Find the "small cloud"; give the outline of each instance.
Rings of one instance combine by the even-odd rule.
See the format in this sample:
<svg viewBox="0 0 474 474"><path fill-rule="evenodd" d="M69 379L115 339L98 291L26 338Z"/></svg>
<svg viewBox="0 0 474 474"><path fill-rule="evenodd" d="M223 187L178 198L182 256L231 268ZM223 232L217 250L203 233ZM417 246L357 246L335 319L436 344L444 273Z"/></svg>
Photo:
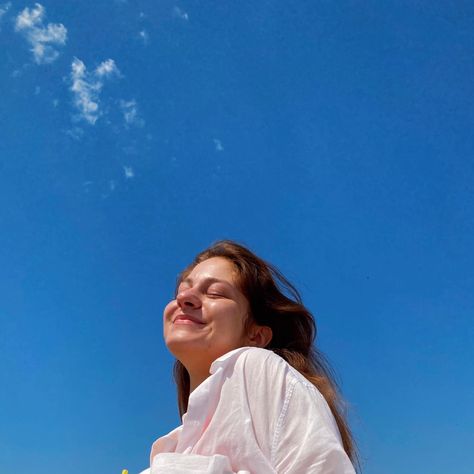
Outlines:
<svg viewBox="0 0 474 474"><path fill-rule="evenodd" d="M134 100L127 101L121 100L119 103L121 108L126 125L133 125L139 127L144 126L144 121L139 115L138 111L137 102Z"/></svg>
<svg viewBox="0 0 474 474"><path fill-rule="evenodd" d="M41 91L41 90L40 86L36 86L34 92L35 95L39 95Z"/></svg>
<svg viewBox="0 0 474 474"><path fill-rule="evenodd" d="M189 14L177 6L175 6L173 10L173 12L174 16L181 19L185 21L188 21L189 19Z"/></svg>
<svg viewBox="0 0 474 474"><path fill-rule="evenodd" d="M65 131L65 134L71 138L77 141L81 140L84 134L84 130L82 128L78 127L74 127Z"/></svg>
<svg viewBox="0 0 474 474"><path fill-rule="evenodd" d="M93 183L93 181L86 181L82 183L83 189L83 190L85 193L89 193L90 192L90 188Z"/></svg>
<svg viewBox="0 0 474 474"><path fill-rule="evenodd" d="M116 188L116 182L114 180L110 180L109 183L109 189L112 193Z"/></svg>
<svg viewBox="0 0 474 474"><path fill-rule="evenodd" d="M52 103L55 108L58 107L59 103L59 100L58 99L54 99L52 102Z"/></svg>
<svg viewBox="0 0 474 474"><path fill-rule="evenodd" d="M224 151L224 148L220 139L214 138L213 141L215 146L215 150L218 152L220 152Z"/></svg>
<svg viewBox="0 0 474 474"><path fill-rule="evenodd" d="M108 59L104 61L96 68L95 73L98 77L109 77L113 75L116 75L120 76L120 73L113 59Z"/></svg>
<svg viewBox="0 0 474 474"><path fill-rule="evenodd" d="M6 2L8 3L0 4L0 20L1 22L2 18L8 11L11 7L11 2Z"/></svg>
<svg viewBox="0 0 474 474"><path fill-rule="evenodd" d="M127 155L137 155L138 153L137 147L133 144L122 147L122 149L123 153Z"/></svg>
<svg viewBox="0 0 474 474"><path fill-rule="evenodd" d="M104 79L115 75L120 76L120 73L113 59L108 59L100 64L92 73L88 72L84 62L75 57L71 66L71 80L72 84L70 89L73 94L74 105L79 110L79 116L93 126L101 114L100 107L100 94L104 84Z"/></svg>
<svg viewBox="0 0 474 474"><path fill-rule="evenodd" d="M149 36L147 31L145 30L141 30L138 34L138 35L145 45L147 45L149 40Z"/></svg>
<svg viewBox="0 0 474 474"><path fill-rule="evenodd" d="M16 31L23 34L26 39L30 44L34 59L37 64L47 64L56 60L59 55L57 47L65 44L67 39L67 28L61 23L57 24L49 23L45 26L43 22L45 15L45 8L37 2L32 9L26 8L16 17L15 26Z"/></svg>
<svg viewBox="0 0 474 474"><path fill-rule="evenodd" d="M132 167L125 166L123 167L124 173L124 175L126 179L131 179L135 177L134 171Z"/></svg>
<svg viewBox="0 0 474 474"><path fill-rule="evenodd" d="M22 76L27 69L31 67L31 64L25 63L24 65L19 68L12 71L11 76L12 78L16 78Z"/></svg>

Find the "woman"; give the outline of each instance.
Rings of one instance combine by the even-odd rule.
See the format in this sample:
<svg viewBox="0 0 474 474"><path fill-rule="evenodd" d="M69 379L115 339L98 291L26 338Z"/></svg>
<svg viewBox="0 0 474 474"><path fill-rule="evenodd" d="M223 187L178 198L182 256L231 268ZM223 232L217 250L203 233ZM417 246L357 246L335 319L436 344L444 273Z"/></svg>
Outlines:
<svg viewBox="0 0 474 474"><path fill-rule="evenodd" d="M296 289L273 267L242 246L232 241L220 241L198 254L193 263L179 275L176 296L164 309L164 337L167 347L176 358L175 374L182 425L154 443L151 454L151 468L143 473L191 474L276 473L353 474L356 455L353 441L341 407L342 403L333 380L322 357L313 346L316 330L313 316L303 305Z"/></svg>

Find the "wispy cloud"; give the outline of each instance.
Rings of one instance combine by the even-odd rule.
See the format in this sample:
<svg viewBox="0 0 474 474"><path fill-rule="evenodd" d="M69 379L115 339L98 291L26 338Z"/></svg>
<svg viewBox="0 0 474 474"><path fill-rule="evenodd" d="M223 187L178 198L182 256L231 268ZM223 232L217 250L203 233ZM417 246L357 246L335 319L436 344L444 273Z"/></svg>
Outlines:
<svg viewBox="0 0 474 474"><path fill-rule="evenodd" d="M58 47L64 45L67 39L67 29L63 24L59 23L54 24L52 23L44 24L45 8L37 2L33 8L26 8L16 17L15 24L15 30L23 35L30 44L34 59L37 64L46 64L55 61L59 55Z"/></svg>
<svg viewBox="0 0 474 474"><path fill-rule="evenodd" d="M188 21L189 19L189 14L177 6L175 6L173 10L173 12L174 16L179 18L185 21Z"/></svg>
<svg viewBox="0 0 474 474"><path fill-rule="evenodd" d="M31 63L25 63L17 69L13 70L11 74L9 75L13 78L16 78L21 76L33 66Z"/></svg>
<svg viewBox="0 0 474 474"><path fill-rule="evenodd" d="M134 171L132 167L125 166L123 167L124 173L124 175L126 179L131 179L135 177Z"/></svg>
<svg viewBox="0 0 474 474"><path fill-rule="evenodd" d="M220 139L214 138L213 140L216 152L221 152L225 149L224 148Z"/></svg>
<svg viewBox="0 0 474 474"><path fill-rule="evenodd" d="M139 38L143 41L144 45L147 45L149 40L149 36L147 31L145 30L141 30L138 34Z"/></svg>
<svg viewBox="0 0 474 474"><path fill-rule="evenodd" d="M120 72L117 67L114 60L112 59L108 59L104 61L96 68L95 73L98 77L102 78L103 77L109 77L113 75L120 75Z"/></svg>
<svg viewBox="0 0 474 474"><path fill-rule="evenodd" d="M104 84L104 80L113 76L120 76L120 72L113 59L108 59L102 62L92 73L88 72L84 62L75 57L71 66L71 90L73 94L74 105L79 112L79 117L91 124L94 125L101 114L100 105L100 94Z"/></svg>
<svg viewBox="0 0 474 474"><path fill-rule="evenodd" d="M79 141L81 140L84 134L84 130L81 128L76 126L70 129L66 130L65 129L65 134L74 140Z"/></svg>
<svg viewBox="0 0 474 474"><path fill-rule="evenodd" d="M9 3L0 4L0 23L3 17L7 12L10 8L11 6L11 2L7 2Z"/></svg>
<svg viewBox="0 0 474 474"><path fill-rule="evenodd" d="M119 103L124 118L125 124L131 126L131 125L140 127L144 126L144 120L140 116L138 110L137 102L134 100L127 101L121 100Z"/></svg>

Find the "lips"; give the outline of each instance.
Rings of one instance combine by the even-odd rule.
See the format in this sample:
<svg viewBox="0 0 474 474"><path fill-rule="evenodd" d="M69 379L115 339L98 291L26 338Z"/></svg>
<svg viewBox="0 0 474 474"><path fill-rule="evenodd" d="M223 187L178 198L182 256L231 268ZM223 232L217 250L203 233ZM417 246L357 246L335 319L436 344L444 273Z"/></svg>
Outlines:
<svg viewBox="0 0 474 474"><path fill-rule="evenodd" d="M182 314L178 314L173 320L173 323L184 324L188 324L192 323L202 325L206 324L199 319L193 316L186 314L180 313Z"/></svg>

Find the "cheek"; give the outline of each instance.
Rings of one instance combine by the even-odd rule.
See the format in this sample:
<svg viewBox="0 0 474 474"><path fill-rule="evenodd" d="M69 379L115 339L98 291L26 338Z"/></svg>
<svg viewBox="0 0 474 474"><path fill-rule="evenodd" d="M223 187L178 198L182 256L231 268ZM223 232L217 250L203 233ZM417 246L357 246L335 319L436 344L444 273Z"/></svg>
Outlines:
<svg viewBox="0 0 474 474"><path fill-rule="evenodd" d="M172 316L174 312L176 304L175 300L174 300L169 303L168 303L164 309L163 314L162 324L163 328L163 336L165 340L165 342L170 332L171 320Z"/></svg>
<svg viewBox="0 0 474 474"><path fill-rule="evenodd" d="M163 314L163 323L170 321L173 314L176 308L177 304L176 300L173 300L167 304L164 309Z"/></svg>
<svg viewBox="0 0 474 474"><path fill-rule="evenodd" d="M233 307L229 307L219 313L217 324L223 331L224 336L232 338L238 336L243 332L244 324L244 316L240 307Z"/></svg>

